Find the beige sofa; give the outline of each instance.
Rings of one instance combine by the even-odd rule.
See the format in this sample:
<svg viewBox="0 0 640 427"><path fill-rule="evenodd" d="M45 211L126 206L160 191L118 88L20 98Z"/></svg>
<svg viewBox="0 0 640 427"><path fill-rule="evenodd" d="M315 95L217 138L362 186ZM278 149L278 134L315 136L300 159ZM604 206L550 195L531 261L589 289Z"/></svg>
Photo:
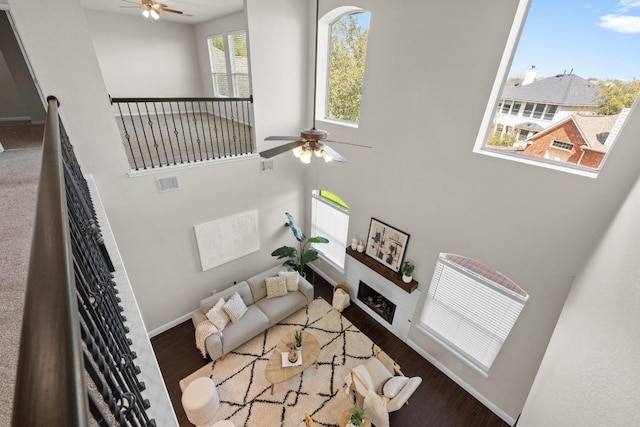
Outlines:
<svg viewBox="0 0 640 427"><path fill-rule="evenodd" d="M314 297L314 288L305 278L298 276L298 291L289 292L283 296L275 298L267 298L265 278L277 276L278 272L287 270L282 265L278 265L221 291L216 292L211 296L204 299L200 302L200 308L192 312L192 320L195 328L201 322L207 319L206 314L216 303L221 298L228 299L237 291L247 307L247 312L235 323L229 323L222 332L222 337L214 333L205 339L206 351L212 360L217 360L247 341L310 303Z"/></svg>

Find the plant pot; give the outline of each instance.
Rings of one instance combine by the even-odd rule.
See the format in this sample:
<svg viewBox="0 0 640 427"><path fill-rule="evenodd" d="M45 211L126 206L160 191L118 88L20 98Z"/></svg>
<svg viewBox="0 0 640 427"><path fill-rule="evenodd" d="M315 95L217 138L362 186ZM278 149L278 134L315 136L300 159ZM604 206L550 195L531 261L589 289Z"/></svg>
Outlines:
<svg viewBox="0 0 640 427"><path fill-rule="evenodd" d="M410 283L412 280L412 276L408 276L405 274L403 274L402 278L403 282L408 283Z"/></svg>

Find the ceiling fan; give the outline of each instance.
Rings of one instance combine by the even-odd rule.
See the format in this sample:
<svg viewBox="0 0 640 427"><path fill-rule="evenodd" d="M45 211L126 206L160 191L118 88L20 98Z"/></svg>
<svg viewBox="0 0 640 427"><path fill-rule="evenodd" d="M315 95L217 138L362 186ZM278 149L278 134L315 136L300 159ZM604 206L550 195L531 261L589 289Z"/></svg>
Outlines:
<svg viewBox="0 0 640 427"><path fill-rule="evenodd" d="M185 16L190 16L192 15L186 14L179 10L169 8L167 5L150 0L141 0L140 3L128 0L122 0L123 2L132 4L136 6L120 6L123 7L139 7L143 9L142 13L145 18L151 18L155 20L159 19L160 15L158 14L161 12L165 12L177 14Z"/></svg>
<svg viewBox="0 0 640 427"><path fill-rule="evenodd" d="M318 22L319 16L319 0L316 0L315 33L314 79L313 126L309 129L301 130L300 136L268 136L264 141L291 141L289 143L260 152L259 155L264 158L270 158L285 152L291 150L296 157L306 164L310 163L312 156L322 157L327 162L331 161L344 162L348 160L328 145L327 142L346 144L360 147L373 148L367 145L331 140L327 139L328 135L326 131L316 128L316 101L317 69Z"/></svg>

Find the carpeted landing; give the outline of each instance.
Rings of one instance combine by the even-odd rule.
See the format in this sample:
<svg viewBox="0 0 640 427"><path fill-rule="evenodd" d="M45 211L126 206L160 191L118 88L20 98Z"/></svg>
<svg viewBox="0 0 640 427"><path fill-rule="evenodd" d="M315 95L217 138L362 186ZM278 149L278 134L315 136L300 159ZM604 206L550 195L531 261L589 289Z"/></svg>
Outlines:
<svg viewBox="0 0 640 427"><path fill-rule="evenodd" d="M320 426L337 426L340 415L354 404L353 393L347 394L343 383L351 368L374 356L374 343L323 299L316 299L306 307L238 348L226 356L225 360L212 362L180 381L182 391L195 378L209 376L216 382L221 407L210 424L227 418L237 426L296 426L303 421L305 412ZM297 329L301 328L313 334L321 344L317 370L313 364L301 374L275 386L273 396L270 390L271 385L264 377L265 367L273 349L284 336L289 336Z"/></svg>

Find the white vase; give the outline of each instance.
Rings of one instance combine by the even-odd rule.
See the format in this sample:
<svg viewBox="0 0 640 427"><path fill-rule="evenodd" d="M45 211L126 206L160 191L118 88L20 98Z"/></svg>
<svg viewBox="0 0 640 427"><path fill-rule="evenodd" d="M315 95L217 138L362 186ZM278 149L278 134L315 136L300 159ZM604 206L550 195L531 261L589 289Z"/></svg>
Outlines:
<svg viewBox="0 0 640 427"><path fill-rule="evenodd" d="M358 245L358 241L356 237L354 237L351 242L351 249L353 250L357 250Z"/></svg>
<svg viewBox="0 0 640 427"><path fill-rule="evenodd" d="M412 281L412 276L407 276L407 275L403 273L402 279L404 281L402 282L409 283Z"/></svg>
<svg viewBox="0 0 640 427"><path fill-rule="evenodd" d="M364 246L362 242L360 242L357 247L357 252L362 253L364 252Z"/></svg>

